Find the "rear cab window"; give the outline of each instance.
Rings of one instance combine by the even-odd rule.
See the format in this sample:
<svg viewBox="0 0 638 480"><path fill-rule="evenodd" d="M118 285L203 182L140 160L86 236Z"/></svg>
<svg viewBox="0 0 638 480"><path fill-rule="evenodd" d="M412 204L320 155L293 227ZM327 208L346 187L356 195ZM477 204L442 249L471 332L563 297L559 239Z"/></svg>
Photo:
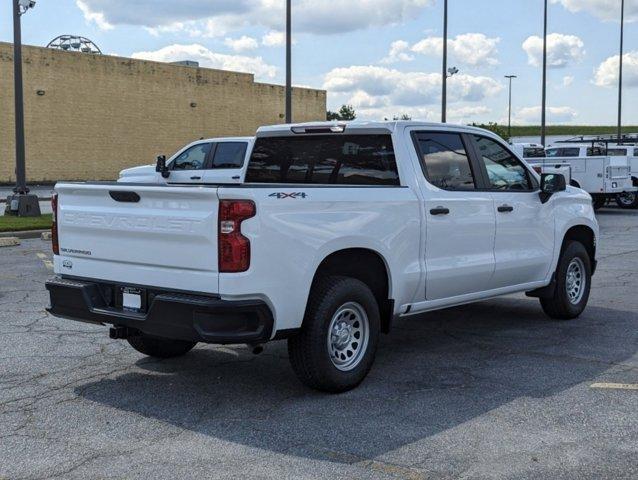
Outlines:
<svg viewBox="0 0 638 480"><path fill-rule="evenodd" d="M213 169L236 168L241 168L243 165L246 153L247 146L247 142L218 142L216 145L211 167Z"/></svg>
<svg viewBox="0 0 638 480"><path fill-rule="evenodd" d="M295 136L267 137L257 138L250 159L245 179L246 183L340 184L347 185L400 185L400 181L392 141L390 134L311 134Z"/></svg>
<svg viewBox="0 0 638 480"><path fill-rule="evenodd" d="M546 156L545 151L542 147L526 147L523 151L523 157L526 158L542 158Z"/></svg>

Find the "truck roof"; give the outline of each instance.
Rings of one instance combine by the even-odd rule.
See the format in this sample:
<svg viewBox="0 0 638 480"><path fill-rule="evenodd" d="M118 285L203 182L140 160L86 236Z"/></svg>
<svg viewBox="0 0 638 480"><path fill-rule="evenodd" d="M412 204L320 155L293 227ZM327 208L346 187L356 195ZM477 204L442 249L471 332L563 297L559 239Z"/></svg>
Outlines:
<svg viewBox="0 0 638 480"><path fill-rule="evenodd" d="M364 131L369 133L376 132L393 132L403 127L416 126L428 128L443 128L453 130L461 130L475 132L494 134L484 129L477 127L457 124L409 120L375 121L365 121L355 120L353 121L326 121L285 124L278 124L259 127L256 134L259 136L283 135L297 133L307 133L303 130L308 129L325 130L328 134L332 128L334 133L339 133L339 131Z"/></svg>

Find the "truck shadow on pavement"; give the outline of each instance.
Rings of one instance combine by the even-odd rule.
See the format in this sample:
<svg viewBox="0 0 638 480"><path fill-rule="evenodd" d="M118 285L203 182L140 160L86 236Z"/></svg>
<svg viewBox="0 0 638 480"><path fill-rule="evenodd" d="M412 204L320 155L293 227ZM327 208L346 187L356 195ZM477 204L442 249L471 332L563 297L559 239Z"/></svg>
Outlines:
<svg viewBox="0 0 638 480"><path fill-rule="evenodd" d="M85 399L227 441L280 453L349 464L401 450L408 457L412 446L474 419L473 438L502 421L513 431L550 429L566 423L569 429L583 426L559 407L552 409L556 402L570 402L548 397L573 394L566 391L582 383L588 384L627 367L624 360L636 367L634 356L638 344L637 313L590 307L578 321L554 322L544 316L536 300L509 297L398 320L391 334L382 336L375 365L367 379L356 390L340 395L326 395L307 389L297 381L288 362L285 341L267 345L265 353L255 357L242 347L199 346L184 358L166 361L140 359L129 372L76 387L76 393Z"/></svg>

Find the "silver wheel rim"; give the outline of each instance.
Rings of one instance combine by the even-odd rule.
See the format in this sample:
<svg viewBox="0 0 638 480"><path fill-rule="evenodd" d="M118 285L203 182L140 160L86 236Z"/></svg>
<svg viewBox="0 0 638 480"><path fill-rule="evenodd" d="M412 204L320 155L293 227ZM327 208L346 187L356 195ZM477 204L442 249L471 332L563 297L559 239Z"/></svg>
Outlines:
<svg viewBox="0 0 638 480"><path fill-rule="evenodd" d="M583 261L580 258L576 257L570 261L567 271L566 280L566 289L569 300L574 305L579 303L583 296L586 286L585 269Z"/></svg>
<svg viewBox="0 0 638 480"><path fill-rule="evenodd" d="M626 205L632 205L635 200L636 194L634 193L628 192L624 192L620 194L619 193L618 198L621 204Z"/></svg>
<svg viewBox="0 0 638 480"><path fill-rule="evenodd" d="M362 360L366 352L369 339L369 324L368 317L363 307L359 304L355 302L348 302L337 309L331 320L328 330L327 345L331 361L336 368L342 371L348 371L354 369Z"/></svg>

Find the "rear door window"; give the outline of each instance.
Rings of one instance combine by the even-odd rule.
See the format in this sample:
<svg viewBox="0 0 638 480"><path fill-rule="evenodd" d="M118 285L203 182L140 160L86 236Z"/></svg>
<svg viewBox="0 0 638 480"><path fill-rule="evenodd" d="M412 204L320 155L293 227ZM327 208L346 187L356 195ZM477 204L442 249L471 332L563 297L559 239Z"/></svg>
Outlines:
<svg viewBox="0 0 638 480"><path fill-rule="evenodd" d="M430 184L445 190L474 190L476 185L468 154L460 134L456 133L418 132L415 137L425 175Z"/></svg>
<svg viewBox="0 0 638 480"><path fill-rule="evenodd" d="M220 142L222 143L217 143L212 163L212 168L217 168L221 169L226 168L241 168L243 165L247 147L247 143L243 142Z"/></svg>
<svg viewBox="0 0 638 480"><path fill-rule="evenodd" d="M391 138L390 134L350 135L327 135L315 134L300 136L270 137L258 138L253 149L246 174L246 183L278 183L323 184L377 185L399 185L399 177Z"/></svg>

